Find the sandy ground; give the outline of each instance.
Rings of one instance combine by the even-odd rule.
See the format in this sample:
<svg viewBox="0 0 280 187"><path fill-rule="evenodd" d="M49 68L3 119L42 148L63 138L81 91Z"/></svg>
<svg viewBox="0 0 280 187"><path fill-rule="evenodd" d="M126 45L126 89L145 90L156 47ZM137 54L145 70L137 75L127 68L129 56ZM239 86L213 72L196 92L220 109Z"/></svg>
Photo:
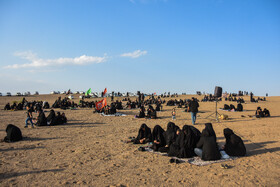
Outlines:
<svg viewBox="0 0 280 187"><path fill-rule="evenodd" d="M137 151L138 146L120 142L130 136L136 136L141 123L145 123L152 128L159 123L165 130L168 123L171 119L171 111L173 107L164 106L163 111L158 113L159 119L154 120L142 119L135 119L134 115L138 114L138 109L128 110L121 110L128 116L120 117L104 117L99 114L93 114L92 109L64 110L69 121L67 125L23 129L27 111L6 111L2 110L6 102L19 101L22 97L0 97L0 138L2 139L7 135L5 131L7 124L11 123L21 128L24 137L24 141L13 143L0 142L0 186L70 186L74 185L91 186L211 186L280 186L280 140L279 136L280 128L280 97L268 97L266 102L249 103L249 97L245 97L244 112L233 112L219 111L219 113L229 115L230 120L217 122L213 119L203 119L215 110L215 102L200 103L199 110L204 113L199 113L196 126L199 130L203 130L205 122L212 122L220 145L224 144L223 129L229 127L242 137L246 145L248 156L225 162L232 167L228 169L222 169L219 163L203 166L196 166L188 163L170 164L168 157L150 153ZM176 125L181 127L185 124L191 125L190 114L182 111L185 109L177 109ZM248 115L254 115L257 106L270 109L272 117L264 119L249 118ZM27 101L38 100L47 100L51 105L58 95L41 95L26 97ZM236 102L229 102L223 101L218 103L218 107L223 107L224 103L236 105ZM183 99L193 97L188 95L178 97ZM45 114L48 115L48 109ZM247 116L244 118L240 115Z"/></svg>

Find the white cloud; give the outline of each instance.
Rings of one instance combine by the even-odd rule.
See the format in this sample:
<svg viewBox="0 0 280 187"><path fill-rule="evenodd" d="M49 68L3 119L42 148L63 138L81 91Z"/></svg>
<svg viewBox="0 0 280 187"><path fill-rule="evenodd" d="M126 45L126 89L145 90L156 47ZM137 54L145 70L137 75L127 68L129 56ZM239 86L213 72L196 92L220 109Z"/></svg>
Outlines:
<svg viewBox="0 0 280 187"><path fill-rule="evenodd" d="M119 55L122 57L139 58L138 57L148 54L147 53L147 51L136 50L136 51L130 53L126 53Z"/></svg>
<svg viewBox="0 0 280 187"><path fill-rule="evenodd" d="M78 57L72 58L67 58L63 57L54 59L46 59L38 58L36 54L30 51L25 51L27 52L18 52L14 54L14 55L26 60L30 61L29 63L21 64L16 64L5 66L4 68L14 69L23 68L36 68L52 66L67 65L83 65L95 63L101 63L106 61L107 56L105 54L103 57L89 56L83 55Z"/></svg>

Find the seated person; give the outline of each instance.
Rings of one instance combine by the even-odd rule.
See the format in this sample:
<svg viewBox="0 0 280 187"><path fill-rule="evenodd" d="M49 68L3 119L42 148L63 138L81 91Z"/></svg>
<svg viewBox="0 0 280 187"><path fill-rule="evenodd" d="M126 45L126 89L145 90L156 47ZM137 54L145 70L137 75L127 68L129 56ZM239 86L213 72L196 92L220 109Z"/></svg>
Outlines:
<svg viewBox="0 0 280 187"><path fill-rule="evenodd" d="M230 104L230 110L236 111L234 110L236 110L234 105L232 104Z"/></svg>
<svg viewBox="0 0 280 187"><path fill-rule="evenodd" d="M177 135L177 130L180 128L174 124L176 123L170 122L167 124L167 129L164 133L163 135L165 139L166 145L167 146L159 148L159 151L162 152L168 152L169 148L171 145L172 144L176 141Z"/></svg>
<svg viewBox="0 0 280 187"><path fill-rule="evenodd" d="M158 149L165 146L166 144L166 142L163 134L164 134L165 131L163 130L161 126L157 125L156 125L153 130L152 135L152 139L153 143L152 148L154 151L158 151Z"/></svg>
<svg viewBox="0 0 280 187"><path fill-rule="evenodd" d="M257 109L255 115L258 119L259 118L264 117L264 114L261 108L262 107L257 107Z"/></svg>
<svg viewBox="0 0 280 187"><path fill-rule="evenodd" d="M224 103L224 108L222 109L226 110L230 110L230 109L229 105L225 104Z"/></svg>
<svg viewBox="0 0 280 187"><path fill-rule="evenodd" d="M184 125L182 130L179 134L176 140L176 142L171 145L168 151L168 156L175 156L181 158L189 158L195 156L194 149L196 145L196 140L195 135L193 132L193 131L189 125Z"/></svg>
<svg viewBox="0 0 280 187"><path fill-rule="evenodd" d="M16 126L11 124L9 124L6 129L7 136L4 139L5 142L14 142L19 141L23 139L22 136L21 130Z"/></svg>
<svg viewBox="0 0 280 187"><path fill-rule="evenodd" d="M139 115L134 116L137 118L145 118L145 110L144 106L141 106L139 110Z"/></svg>
<svg viewBox="0 0 280 187"><path fill-rule="evenodd" d="M10 103L7 103L4 108L4 110L11 110L11 108Z"/></svg>
<svg viewBox="0 0 280 187"><path fill-rule="evenodd" d="M132 140L127 141L127 143L132 142L135 144L145 144L152 141L152 136L151 129L144 123L143 123L140 128L138 132L138 134L136 138L134 139L130 139Z"/></svg>
<svg viewBox="0 0 280 187"><path fill-rule="evenodd" d="M57 116L56 114L54 125L60 125L64 124L63 117L60 113L61 112L57 112Z"/></svg>
<svg viewBox="0 0 280 187"><path fill-rule="evenodd" d="M54 125L56 115L55 114L54 110L52 109L51 108L49 115L47 117L47 124L50 125Z"/></svg>
<svg viewBox="0 0 280 187"><path fill-rule="evenodd" d="M240 103L238 103L237 106L236 111L243 111L243 105Z"/></svg>
<svg viewBox="0 0 280 187"><path fill-rule="evenodd" d="M156 106L156 111L161 111L161 104L159 102Z"/></svg>
<svg viewBox="0 0 280 187"><path fill-rule="evenodd" d="M148 118L155 119L157 118L156 112L152 106L150 105L149 104L149 108L148 108L146 117Z"/></svg>
<svg viewBox="0 0 280 187"><path fill-rule="evenodd" d="M212 134L209 130L209 129L206 128L202 131L201 136L201 137L199 141L196 146L197 148L194 149L194 151L198 156L202 158L202 160L208 161L213 160L218 160L222 157L221 156L216 140L215 136L211 135Z"/></svg>
<svg viewBox="0 0 280 187"><path fill-rule="evenodd" d="M263 113L264 117L270 117L270 113L269 110L268 110L265 108L264 107Z"/></svg>
<svg viewBox="0 0 280 187"><path fill-rule="evenodd" d="M43 110L39 109L41 110L38 110L38 114L39 113L37 118L36 119L37 121L35 125L38 126L47 126L47 118L46 118L44 113Z"/></svg>
<svg viewBox="0 0 280 187"><path fill-rule="evenodd" d="M109 114L115 114L117 112L116 109L115 104L113 103L111 103L109 111Z"/></svg>
<svg viewBox="0 0 280 187"><path fill-rule="evenodd" d="M226 144L223 146L223 150L230 156L245 156L246 154L246 149L244 144L241 138L235 134L234 133L231 129L227 128L225 128L224 131L224 135L226 139Z"/></svg>
<svg viewBox="0 0 280 187"><path fill-rule="evenodd" d="M63 124L67 123L67 119L65 114L64 111L61 115Z"/></svg>

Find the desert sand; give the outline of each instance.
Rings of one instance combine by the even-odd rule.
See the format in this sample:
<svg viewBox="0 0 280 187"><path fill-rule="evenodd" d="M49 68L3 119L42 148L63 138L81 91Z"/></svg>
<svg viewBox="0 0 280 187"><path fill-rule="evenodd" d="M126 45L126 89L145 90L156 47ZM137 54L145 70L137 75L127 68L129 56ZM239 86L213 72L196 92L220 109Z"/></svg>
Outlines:
<svg viewBox="0 0 280 187"><path fill-rule="evenodd" d="M199 110L203 112L198 114L196 127L201 131L204 127L204 123L211 121L216 132L219 145L223 145L225 141L222 130L227 127L231 129L244 140L247 150L247 156L225 162L231 167L227 169L220 168L221 162L205 166L197 166L187 163L174 164L169 163L170 158L156 154L137 151L139 145L127 144L120 141L136 135L141 124L145 123L151 128L158 124L166 129L167 124L171 119L171 111L173 107L163 105L163 111L158 113L159 119L154 120L144 119L135 119L134 115L138 114L138 109L126 110L120 110L128 116L116 117L105 117L93 112L93 109L61 110L56 108L55 111L64 111L68 119L68 124L48 127L24 128L26 116L26 111L3 111L4 106L7 102L18 101L23 97L0 97L0 138L3 139L6 135L5 131L7 124L13 124L21 128L24 140L19 142L11 143L0 142L0 186L74 186L78 185L85 186L280 186L280 97L267 97L267 101L256 103L249 102L249 97L245 96L244 112L237 112L217 111L221 114L227 114L231 119L217 122L213 119L204 119L215 110L215 102L200 102ZM191 116L182 109L177 109L177 118L174 123L182 128L184 124L191 125ZM257 106L269 109L272 117L259 119L247 117L254 114ZM58 95L40 95L26 97L27 101L40 100L46 100L52 105ZM218 103L218 108L222 108L226 104L232 104L236 106L236 102L223 101ZM190 99L192 95L186 95L175 99ZM78 102L78 95L74 95L74 101ZM194 96L201 100L203 96ZM45 110L47 116L49 110Z"/></svg>

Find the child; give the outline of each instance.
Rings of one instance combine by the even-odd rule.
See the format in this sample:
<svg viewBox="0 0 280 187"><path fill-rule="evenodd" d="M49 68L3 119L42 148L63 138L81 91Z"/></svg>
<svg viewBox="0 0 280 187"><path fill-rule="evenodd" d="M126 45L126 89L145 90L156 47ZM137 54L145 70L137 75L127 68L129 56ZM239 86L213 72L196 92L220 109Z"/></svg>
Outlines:
<svg viewBox="0 0 280 187"><path fill-rule="evenodd" d="M23 128L27 128L28 126L28 121L32 122L31 123L31 127L34 128L32 120L32 110L33 109L29 108L29 106L26 107L27 111L27 118L25 122L25 127Z"/></svg>
<svg viewBox="0 0 280 187"><path fill-rule="evenodd" d="M172 110L172 120L175 120L176 118L176 112L174 107Z"/></svg>

